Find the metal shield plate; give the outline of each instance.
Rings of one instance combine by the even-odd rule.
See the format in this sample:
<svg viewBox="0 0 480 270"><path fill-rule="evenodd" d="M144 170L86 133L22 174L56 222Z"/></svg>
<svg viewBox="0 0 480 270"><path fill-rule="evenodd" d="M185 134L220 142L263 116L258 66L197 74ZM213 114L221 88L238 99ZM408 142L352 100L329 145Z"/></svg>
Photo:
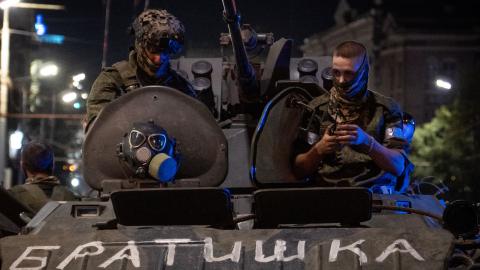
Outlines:
<svg viewBox="0 0 480 270"><path fill-rule="evenodd" d="M262 186L285 184L298 183L292 171L293 147L293 143L297 137L302 119L304 107L297 105L299 101L304 104L308 104L313 98L311 94L306 89L299 86L293 86L285 89L272 99L265 107L260 120L257 126L252 142L252 149L250 174L251 178L257 185Z"/></svg>
<svg viewBox="0 0 480 270"><path fill-rule="evenodd" d="M128 179L116 153L117 146L121 141L124 134L128 132L134 122L148 121L152 119L154 123L166 129L169 135L176 139L181 156L180 167L176 179L198 179L198 186L216 186L222 183L227 172L227 144L225 136L212 115L202 103L172 88L160 86L148 86L128 93L108 104L101 112L87 134L83 148L84 176L87 183L93 188L99 190L106 179Z"/></svg>

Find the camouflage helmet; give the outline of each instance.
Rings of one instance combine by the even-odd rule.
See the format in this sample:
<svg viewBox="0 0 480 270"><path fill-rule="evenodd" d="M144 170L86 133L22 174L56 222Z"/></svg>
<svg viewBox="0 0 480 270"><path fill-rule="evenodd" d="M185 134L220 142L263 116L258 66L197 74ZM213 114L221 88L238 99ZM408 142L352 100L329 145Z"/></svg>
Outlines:
<svg viewBox="0 0 480 270"><path fill-rule="evenodd" d="M183 24L174 16L165 10L150 9L143 12L135 19L132 25L132 30L135 37L135 41L136 45L141 47L150 51L157 51L160 49L164 49L170 46L168 41L173 40L179 43L180 45L183 44L185 30Z"/></svg>

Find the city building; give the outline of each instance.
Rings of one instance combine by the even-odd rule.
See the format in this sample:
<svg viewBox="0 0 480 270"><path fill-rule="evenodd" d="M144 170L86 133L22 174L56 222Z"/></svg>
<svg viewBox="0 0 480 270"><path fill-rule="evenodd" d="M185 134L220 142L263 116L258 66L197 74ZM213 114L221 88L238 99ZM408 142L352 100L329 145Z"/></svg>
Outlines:
<svg viewBox="0 0 480 270"><path fill-rule="evenodd" d="M453 100L454 94L464 75L480 68L480 20L474 6L480 5L472 1L457 3L442 1L376 1L367 12L360 14L344 0L339 3L335 16L336 25L328 30L305 39L302 50L306 56L330 55L336 45L345 40L356 40L366 45L369 50L371 69L369 85L371 89L396 99L404 109L415 117L418 123L428 122L433 116L436 108Z"/></svg>

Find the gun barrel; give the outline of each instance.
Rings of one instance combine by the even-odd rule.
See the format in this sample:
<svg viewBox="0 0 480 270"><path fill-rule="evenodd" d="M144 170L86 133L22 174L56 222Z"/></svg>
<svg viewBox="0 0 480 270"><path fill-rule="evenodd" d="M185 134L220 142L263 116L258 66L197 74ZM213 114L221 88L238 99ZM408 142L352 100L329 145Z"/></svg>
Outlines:
<svg viewBox="0 0 480 270"><path fill-rule="evenodd" d="M223 5L224 9L224 19L227 23L230 34L238 72L240 85L242 89L245 93L250 94L258 90L255 73L251 65L248 60L247 54L243 42L241 34L240 23L240 16L236 8L235 0L222 0Z"/></svg>

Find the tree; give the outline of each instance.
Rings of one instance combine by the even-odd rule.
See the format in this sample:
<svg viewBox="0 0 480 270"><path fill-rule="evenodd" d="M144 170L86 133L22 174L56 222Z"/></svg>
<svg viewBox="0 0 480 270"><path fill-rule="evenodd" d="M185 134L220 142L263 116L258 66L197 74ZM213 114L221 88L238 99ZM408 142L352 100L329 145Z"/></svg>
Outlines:
<svg viewBox="0 0 480 270"><path fill-rule="evenodd" d="M456 97L453 103L439 108L431 122L425 124L416 130L413 142L413 150L411 159L416 166L414 174L417 177L433 176L436 181L443 181L450 189L447 199L474 199L480 197L480 161L480 89L476 86L472 76L466 76L457 89Z"/></svg>

